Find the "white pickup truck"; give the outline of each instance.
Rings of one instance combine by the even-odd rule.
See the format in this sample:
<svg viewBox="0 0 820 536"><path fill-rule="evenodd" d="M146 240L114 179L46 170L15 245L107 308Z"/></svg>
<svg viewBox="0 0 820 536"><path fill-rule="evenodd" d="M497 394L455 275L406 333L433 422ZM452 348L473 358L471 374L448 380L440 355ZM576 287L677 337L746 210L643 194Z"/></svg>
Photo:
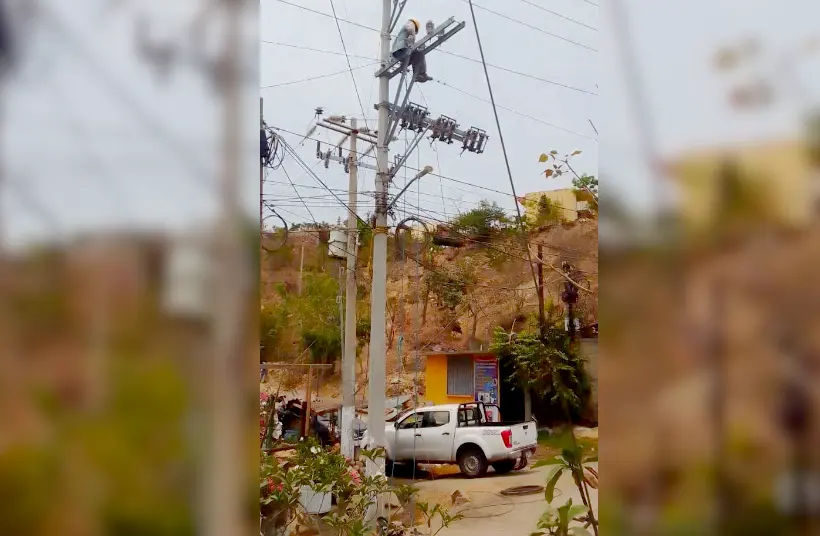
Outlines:
<svg viewBox="0 0 820 536"><path fill-rule="evenodd" d="M486 475L489 466L493 467L496 473L504 473L525 468L537 445L537 433L535 423L515 423L491 422L490 415L489 406L477 401L473 403L421 407L403 414L393 423L387 424L385 432L387 463L421 463L458 464L461 471L468 479ZM364 437L363 444L371 444L370 437Z"/></svg>

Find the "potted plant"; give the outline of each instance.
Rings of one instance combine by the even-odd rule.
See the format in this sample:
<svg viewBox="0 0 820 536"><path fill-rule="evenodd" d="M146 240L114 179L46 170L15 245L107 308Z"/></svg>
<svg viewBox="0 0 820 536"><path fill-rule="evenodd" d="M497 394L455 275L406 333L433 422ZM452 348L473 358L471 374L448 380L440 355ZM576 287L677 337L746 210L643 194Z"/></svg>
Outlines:
<svg viewBox="0 0 820 536"><path fill-rule="evenodd" d="M339 453L326 450L313 438L300 441L297 447L292 472L299 483L300 503L307 514L323 514L329 512L331 508L333 493L343 484L351 479L346 458Z"/></svg>

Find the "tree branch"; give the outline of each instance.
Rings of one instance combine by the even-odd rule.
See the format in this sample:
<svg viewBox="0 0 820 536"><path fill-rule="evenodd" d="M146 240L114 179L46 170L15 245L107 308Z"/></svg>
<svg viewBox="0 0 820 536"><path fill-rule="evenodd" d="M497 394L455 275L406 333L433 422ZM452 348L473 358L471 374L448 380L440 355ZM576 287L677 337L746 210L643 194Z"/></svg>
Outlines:
<svg viewBox="0 0 820 536"><path fill-rule="evenodd" d="M537 260L557 273L572 284L577 288L590 294L594 294L594 291L583 286L579 283L574 280L567 274L557 267L537 257L536 258Z"/></svg>

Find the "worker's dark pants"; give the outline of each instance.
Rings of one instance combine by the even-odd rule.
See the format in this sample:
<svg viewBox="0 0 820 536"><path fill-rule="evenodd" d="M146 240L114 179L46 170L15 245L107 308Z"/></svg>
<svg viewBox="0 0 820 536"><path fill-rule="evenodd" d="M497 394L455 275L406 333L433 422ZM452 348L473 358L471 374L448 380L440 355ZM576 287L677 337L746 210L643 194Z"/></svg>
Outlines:
<svg viewBox="0 0 820 536"><path fill-rule="evenodd" d="M409 62L408 59L408 48L403 48L393 53L393 57L397 59L405 62L405 64L409 63L413 70L414 76L418 77L419 75L426 76L427 74L427 69L425 55L416 50L409 54Z"/></svg>

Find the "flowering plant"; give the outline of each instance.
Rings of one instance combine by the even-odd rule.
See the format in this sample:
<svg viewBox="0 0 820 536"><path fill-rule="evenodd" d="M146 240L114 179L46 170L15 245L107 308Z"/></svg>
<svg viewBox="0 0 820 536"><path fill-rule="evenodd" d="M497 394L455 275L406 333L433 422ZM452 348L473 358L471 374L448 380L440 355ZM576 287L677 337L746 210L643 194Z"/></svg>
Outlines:
<svg viewBox="0 0 820 536"><path fill-rule="evenodd" d="M263 454L261 462L260 495L260 509L269 515L289 509L298 502L298 488L300 483L297 478L283 467L275 456Z"/></svg>
<svg viewBox="0 0 820 536"><path fill-rule="evenodd" d="M307 438L298 443L294 460L295 465L292 470L303 485L309 485L314 492L325 492L338 491L351 482L353 477L349 470L347 459L337 451L329 451L323 448L315 438Z"/></svg>

